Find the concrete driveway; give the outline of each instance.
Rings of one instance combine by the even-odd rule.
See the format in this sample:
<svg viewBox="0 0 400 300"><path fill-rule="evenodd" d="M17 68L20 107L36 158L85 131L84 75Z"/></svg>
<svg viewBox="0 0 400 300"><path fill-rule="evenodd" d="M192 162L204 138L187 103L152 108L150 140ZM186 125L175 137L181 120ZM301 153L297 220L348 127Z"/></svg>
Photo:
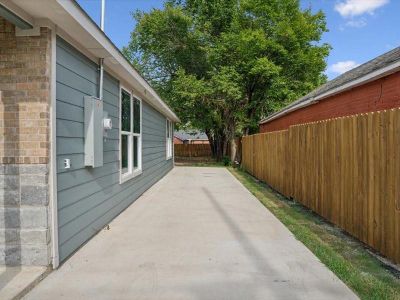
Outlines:
<svg viewBox="0 0 400 300"><path fill-rule="evenodd" d="M145 299L230 299L358 299L355 295L302 244L224 168L177 167L148 191L110 224L109 230L104 230L91 240L56 271L52 273L27 295L25 299Z"/></svg>

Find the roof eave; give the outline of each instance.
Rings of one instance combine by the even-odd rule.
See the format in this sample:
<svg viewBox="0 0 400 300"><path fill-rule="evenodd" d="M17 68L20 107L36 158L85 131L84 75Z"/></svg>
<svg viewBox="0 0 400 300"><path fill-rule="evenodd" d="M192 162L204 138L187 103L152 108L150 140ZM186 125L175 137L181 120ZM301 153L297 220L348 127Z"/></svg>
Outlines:
<svg viewBox="0 0 400 300"><path fill-rule="evenodd" d="M85 18L87 22L90 22L98 37L102 37L104 39L98 41L104 46L109 46L108 52L111 52L112 57L133 77L138 80L141 85L147 90L157 103L149 103L158 107L164 115L170 119L174 122L180 122L180 120L177 116L167 104L161 99L157 93L143 77L139 73L126 58L122 53L110 39L91 18L81 7L75 0L71 1L67 1L57 0L58 3L75 18L76 21L80 23L80 18ZM87 27L80 24L85 28Z"/></svg>
<svg viewBox="0 0 400 300"><path fill-rule="evenodd" d="M138 72L125 57L121 52L98 26L79 5L75 0L37 0L33 1L19 0L0 0L0 3L22 19L34 26L41 26L41 20L48 20L51 24L56 25L53 29L57 30L57 34L61 32L67 33L70 38L80 46L82 46L83 50L90 53L93 57L100 58L105 58L105 67L115 76L121 81L126 82L133 89L140 93L144 100L167 118L174 122L181 122L177 116L159 96L155 90L150 85Z"/></svg>

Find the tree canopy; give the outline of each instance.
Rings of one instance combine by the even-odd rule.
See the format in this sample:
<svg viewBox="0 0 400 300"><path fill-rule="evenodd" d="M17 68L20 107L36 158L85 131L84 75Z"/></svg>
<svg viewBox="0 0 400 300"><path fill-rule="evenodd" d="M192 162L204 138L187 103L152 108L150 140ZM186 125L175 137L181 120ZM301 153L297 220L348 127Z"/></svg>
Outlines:
<svg viewBox="0 0 400 300"><path fill-rule="evenodd" d="M327 31L325 17L322 12L312 13L311 9L302 10L297 0L170 0L165 2L163 9L154 9L147 13L139 11L132 13L138 23L132 32L130 44L123 49L124 53L176 112L184 125L203 130L209 137L214 155L220 158L226 154L228 142L236 136L257 131L259 120L308 92L324 82L326 78L323 72L326 67L325 59L329 53L330 45L319 43L323 33Z"/></svg>

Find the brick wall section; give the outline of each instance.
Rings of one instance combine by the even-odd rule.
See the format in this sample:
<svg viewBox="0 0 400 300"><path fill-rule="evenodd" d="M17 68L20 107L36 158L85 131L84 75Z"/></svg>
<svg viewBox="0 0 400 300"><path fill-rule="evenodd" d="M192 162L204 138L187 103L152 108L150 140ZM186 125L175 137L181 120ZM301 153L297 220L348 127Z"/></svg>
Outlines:
<svg viewBox="0 0 400 300"><path fill-rule="evenodd" d="M184 142L179 139L175 137L174 138L174 144L184 144L182 143Z"/></svg>
<svg viewBox="0 0 400 300"><path fill-rule="evenodd" d="M323 100L316 104L300 109L282 117L267 123L260 125L260 132L268 132L287 129L291 125L317 121L344 116L351 115L400 107L400 71L385 77Z"/></svg>
<svg viewBox="0 0 400 300"><path fill-rule="evenodd" d="M49 28L41 28L41 36L35 37L15 37L15 26L0 18L0 89L1 93L0 106L0 163L9 164L44 164L48 163L49 151L49 121L50 85L51 46Z"/></svg>
<svg viewBox="0 0 400 300"><path fill-rule="evenodd" d="M48 183L50 130L49 126L51 61L51 38L50 29L41 27L41 35L29 37L15 37L15 26L0 18L0 264L11 265L49 265L51 260L49 206L49 187Z"/></svg>

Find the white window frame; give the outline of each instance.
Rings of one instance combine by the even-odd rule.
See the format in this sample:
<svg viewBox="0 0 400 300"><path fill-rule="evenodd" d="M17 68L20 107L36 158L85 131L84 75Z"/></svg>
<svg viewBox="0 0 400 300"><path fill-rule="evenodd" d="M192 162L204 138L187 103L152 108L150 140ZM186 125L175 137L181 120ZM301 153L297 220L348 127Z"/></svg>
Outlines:
<svg viewBox="0 0 400 300"><path fill-rule="evenodd" d="M119 163L120 171L120 184L121 184L141 174L142 174L142 123L143 119L142 110L142 99L136 95L127 88L120 85L119 116L119 155L120 165ZM130 132L126 131L122 131L122 119L121 115L122 111L122 91L130 95L131 106L130 117L131 115L130 124ZM122 135L128 135L128 172L122 174ZM134 128L133 111L133 102L134 98L138 100L140 104L140 133L133 133ZM138 167L134 169L133 164L134 164L133 149L134 141L134 137L138 137Z"/></svg>
<svg viewBox="0 0 400 300"><path fill-rule="evenodd" d="M168 119L166 119L166 159L168 160L172 158L173 156L173 122ZM168 131L169 133L169 138L168 135Z"/></svg>

